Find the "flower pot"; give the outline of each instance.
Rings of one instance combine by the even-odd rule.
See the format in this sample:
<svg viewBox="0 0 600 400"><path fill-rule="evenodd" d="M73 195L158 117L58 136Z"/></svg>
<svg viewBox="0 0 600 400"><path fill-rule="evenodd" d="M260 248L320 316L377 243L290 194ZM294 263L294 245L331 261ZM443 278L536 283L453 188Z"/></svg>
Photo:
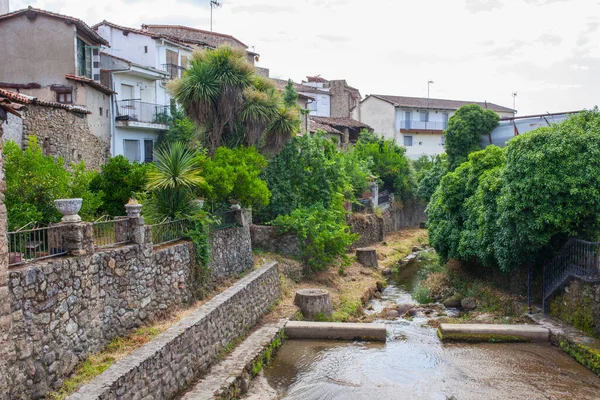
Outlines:
<svg viewBox="0 0 600 400"><path fill-rule="evenodd" d="M127 217L132 218L140 218L141 216L142 205L140 204L126 204L125 207L127 215Z"/></svg>
<svg viewBox="0 0 600 400"><path fill-rule="evenodd" d="M82 204L82 198L74 198L72 199L59 199L54 201L55 206L59 212L63 215L61 222L71 223L74 222L81 222L81 217L77 214L81 208Z"/></svg>

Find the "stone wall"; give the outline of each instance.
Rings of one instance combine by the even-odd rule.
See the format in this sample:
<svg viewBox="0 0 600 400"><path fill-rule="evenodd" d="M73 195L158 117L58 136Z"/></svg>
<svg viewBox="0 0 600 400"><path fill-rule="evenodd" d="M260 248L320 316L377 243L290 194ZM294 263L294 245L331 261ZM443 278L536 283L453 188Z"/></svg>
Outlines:
<svg viewBox="0 0 600 400"><path fill-rule="evenodd" d="M169 399L188 386L214 363L225 346L255 325L268 310L281 296L280 280L277 263L273 262L265 265L249 274L227 290L220 294L160 335L154 340L113 365L106 371L69 398L73 400L94 399Z"/></svg>
<svg viewBox="0 0 600 400"><path fill-rule="evenodd" d="M293 234L279 232L279 228L274 226L251 225L250 230L252 245L253 248L257 248L268 252L272 252L294 257L300 255L300 243L297 237Z"/></svg>
<svg viewBox="0 0 600 400"><path fill-rule="evenodd" d="M252 244L250 234L250 225L252 221L252 215L250 210L243 209L236 212L236 221L241 226L218 230L211 232L209 238L209 243L211 251L210 260L208 267L211 273L211 278L214 281L221 277L238 275L252 268L253 264Z"/></svg>
<svg viewBox="0 0 600 400"><path fill-rule="evenodd" d="M60 386L64 377L71 373L77 364L89 354L100 350L115 337L125 335L133 329L157 318L171 308L192 301L193 267L190 259L192 252L191 243L185 242L152 250L152 246L131 245L79 257L62 257L13 269L9 273L9 283L14 336L18 361L12 368L16 372L11 398L18 398L27 392L27 398L39 398L52 389Z"/></svg>
<svg viewBox="0 0 600 400"><path fill-rule="evenodd" d="M93 135L88 124L88 119L87 115L63 109L29 104L23 115L22 143L25 148L28 135L36 136L39 144L47 155L62 156L67 163L85 161L87 169L99 169L110 154L110 141L106 139L101 139Z"/></svg>
<svg viewBox="0 0 600 400"><path fill-rule="evenodd" d="M22 141L23 123L22 119L12 114L8 114L7 117L8 117L6 122L0 121L0 125L2 125L4 131L3 136L4 142L11 140L17 143L22 148Z"/></svg>
<svg viewBox="0 0 600 400"><path fill-rule="evenodd" d="M593 336L600 337L600 284L585 283L577 279L572 279L567 285L556 293L549 304L549 314L553 317L561 320Z"/></svg>
<svg viewBox="0 0 600 400"><path fill-rule="evenodd" d="M383 218L379 218L374 214L355 213L347 217L347 224L351 227L351 232L359 235L361 237L351 246L356 247L364 247L384 240L384 234L383 227L384 225Z"/></svg>

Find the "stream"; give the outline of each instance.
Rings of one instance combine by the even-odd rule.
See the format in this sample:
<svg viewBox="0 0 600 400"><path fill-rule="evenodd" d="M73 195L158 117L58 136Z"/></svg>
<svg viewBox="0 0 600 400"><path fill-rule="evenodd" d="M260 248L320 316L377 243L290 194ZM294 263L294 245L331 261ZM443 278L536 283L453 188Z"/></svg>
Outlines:
<svg viewBox="0 0 600 400"><path fill-rule="evenodd" d="M298 340L289 340L284 343L270 365L264 371L263 385L267 385L272 398L312 400L345 399L457 399L600 399L600 379L560 350L548 344L510 343L501 344L495 343L466 344L460 343L442 344L437 337L435 329L426 324L428 318L420 313L409 319L399 318L392 321L375 321L385 323L388 331L388 343ZM369 305L373 312L378 312L391 303L405 304L413 301L410 294L418 280L418 272L421 266L419 258L415 258L394 277L389 279L380 299L372 299Z"/></svg>

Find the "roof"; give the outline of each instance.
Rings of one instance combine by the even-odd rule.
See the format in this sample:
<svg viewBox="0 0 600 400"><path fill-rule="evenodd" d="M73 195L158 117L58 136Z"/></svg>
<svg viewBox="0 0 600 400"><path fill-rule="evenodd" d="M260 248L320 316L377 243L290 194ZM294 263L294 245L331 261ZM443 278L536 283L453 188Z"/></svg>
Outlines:
<svg viewBox="0 0 600 400"><path fill-rule="evenodd" d="M324 124L336 127L342 127L346 128L355 129L369 128L369 126L361 122L355 120L351 118L346 118L340 117L336 118L330 117L324 117L310 116L311 121L315 121L321 124Z"/></svg>
<svg viewBox="0 0 600 400"><path fill-rule="evenodd" d="M99 55L115 59L122 62L126 64L131 68L133 66L139 68L148 70L157 73L161 74L168 75L168 72L164 70L160 70L154 67L140 64L131 61L114 55L106 52L101 52ZM117 72L116 70L112 69L108 66L104 66L101 59L101 65L103 70L109 71L113 71Z"/></svg>
<svg viewBox="0 0 600 400"><path fill-rule="evenodd" d="M25 104L31 104L51 107L55 108L59 108L78 113L85 114L90 114L92 112L83 107L55 102L42 100L36 97L30 96L25 95L20 93L9 91L4 89L0 89L0 98L5 98L18 103Z"/></svg>
<svg viewBox="0 0 600 400"><path fill-rule="evenodd" d="M29 6L28 8L19 10L6 14L0 15L0 22L7 19L25 14L28 18L32 19L35 18L36 14L44 15L50 17L60 19L75 24L80 32L96 43L109 46L109 42L96 33L91 27L81 20L76 18L47 11Z"/></svg>
<svg viewBox="0 0 600 400"><path fill-rule="evenodd" d="M465 101L442 99L410 97L400 96L382 95L370 94L363 101L370 97L374 97L382 100L399 107L432 109L451 110L456 110L465 105L475 104L493 111L500 112L512 113L516 110L488 102Z"/></svg>
<svg viewBox="0 0 600 400"><path fill-rule="evenodd" d="M65 77L66 79L75 81L83 83L95 88L96 89L104 93L109 95L114 94L116 94L116 92L105 86L89 78L70 74L66 74Z"/></svg>
<svg viewBox="0 0 600 400"><path fill-rule="evenodd" d="M312 132L316 132L318 130L322 130L330 134L342 135L343 137L343 132L342 132L335 128L329 125L325 124L322 123L317 120L315 120L311 116L309 125L310 129L309 130L312 134Z"/></svg>
<svg viewBox="0 0 600 400"><path fill-rule="evenodd" d="M96 24L91 27L95 32L100 26L104 25L120 30L124 32L130 32L150 37L156 39L166 39L174 42L174 43L190 48L187 44L176 38L168 35L150 32L139 29L122 26L116 24L108 21L104 20Z"/></svg>
<svg viewBox="0 0 600 400"><path fill-rule="evenodd" d="M164 29L178 29L193 32L199 33L210 36L216 36L230 39L235 41L246 48L248 48L247 45L231 35L214 32L204 30L196 28L189 27L178 25L160 25L144 24L141 29L149 31ZM183 41L189 41L185 38L177 38ZM214 45L214 44L207 43L207 44ZM194 39L188 39L190 40L196 40Z"/></svg>

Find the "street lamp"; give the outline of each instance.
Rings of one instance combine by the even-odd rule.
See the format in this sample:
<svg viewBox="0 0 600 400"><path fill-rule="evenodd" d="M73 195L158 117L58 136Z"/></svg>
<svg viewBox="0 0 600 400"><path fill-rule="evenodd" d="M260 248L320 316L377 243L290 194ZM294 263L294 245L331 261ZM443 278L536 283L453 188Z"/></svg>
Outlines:
<svg viewBox="0 0 600 400"><path fill-rule="evenodd" d="M516 102L517 92L515 91L516 92L512 92L513 102L513 114L516 115Z"/></svg>

